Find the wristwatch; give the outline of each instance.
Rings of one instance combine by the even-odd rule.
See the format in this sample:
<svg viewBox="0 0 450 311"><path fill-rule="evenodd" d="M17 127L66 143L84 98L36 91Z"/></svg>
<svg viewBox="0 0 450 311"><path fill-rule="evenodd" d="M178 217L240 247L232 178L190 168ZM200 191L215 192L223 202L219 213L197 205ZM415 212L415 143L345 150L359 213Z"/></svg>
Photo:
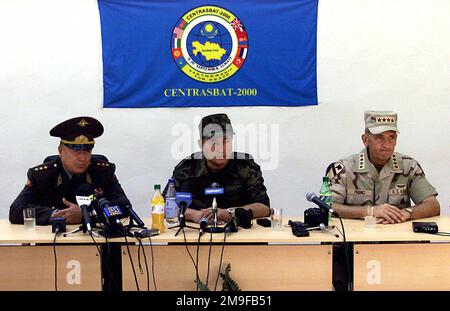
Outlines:
<svg viewBox="0 0 450 311"><path fill-rule="evenodd" d="M235 215L235 208L227 208L227 212L230 214L231 218L232 219Z"/></svg>
<svg viewBox="0 0 450 311"><path fill-rule="evenodd" d="M405 210L410 214L410 218L408 219L412 220L412 207L405 208Z"/></svg>

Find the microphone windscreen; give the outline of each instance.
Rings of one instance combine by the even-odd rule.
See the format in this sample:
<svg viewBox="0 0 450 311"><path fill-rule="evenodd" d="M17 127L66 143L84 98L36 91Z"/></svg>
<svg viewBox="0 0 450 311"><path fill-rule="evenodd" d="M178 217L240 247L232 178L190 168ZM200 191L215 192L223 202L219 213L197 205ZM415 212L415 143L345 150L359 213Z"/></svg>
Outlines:
<svg viewBox="0 0 450 311"><path fill-rule="evenodd" d="M208 223L207 219L204 217L202 218L201 219L199 225L200 223L200 229L204 230L207 227Z"/></svg>
<svg viewBox="0 0 450 311"><path fill-rule="evenodd" d="M106 207L110 205L110 203L106 198L102 198L98 201L98 205L100 209L104 209L102 208Z"/></svg>
<svg viewBox="0 0 450 311"><path fill-rule="evenodd" d="M94 193L94 189L92 186L92 185L85 183L81 184L80 184L75 191L75 195L78 196L89 196L93 194Z"/></svg>
<svg viewBox="0 0 450 311"><path fill-rule="evenodd" d="M306 195L306 199L311 202L316 195L314 192L308 192Z"/></svg>
<svg viewBox="0 0 450 311"><path fill-rule="evenodd" d="M213 188L220 188L220 187L219 183L215 182L213 182L210 187Z"/></svg>

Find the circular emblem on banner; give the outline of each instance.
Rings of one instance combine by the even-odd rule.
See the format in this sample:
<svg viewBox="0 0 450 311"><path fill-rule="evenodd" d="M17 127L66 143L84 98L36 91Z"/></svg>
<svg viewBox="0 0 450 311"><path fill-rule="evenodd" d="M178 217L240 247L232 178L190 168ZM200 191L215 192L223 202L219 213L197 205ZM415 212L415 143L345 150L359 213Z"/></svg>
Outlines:
<svg viewBox="0 0 450 311"><path fill-rule="evenodd" d="M241 20L231 12L223 8L215 6L202 6L191 10L182 16L178 21L172 32L171 43L172 56L179 69L192 79L202 82L211 83L219 82L231 77L243 66L248 52L248 37L244 26Z"/></svg>

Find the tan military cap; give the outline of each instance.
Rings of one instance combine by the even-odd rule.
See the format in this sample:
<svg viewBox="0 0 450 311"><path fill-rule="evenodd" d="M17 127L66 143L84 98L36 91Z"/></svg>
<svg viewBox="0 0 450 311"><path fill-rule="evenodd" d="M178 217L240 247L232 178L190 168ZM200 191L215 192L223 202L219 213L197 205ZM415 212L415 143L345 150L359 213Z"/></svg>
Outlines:
<svg viewBox="0 0 450 311"><path fill-rule="evenodd" d="M365 124L365 128L369 130L373 134L379 134L386 131L395 131L399 133L397 126L397 113L390 111L365 111L364 116Z"/></svg>

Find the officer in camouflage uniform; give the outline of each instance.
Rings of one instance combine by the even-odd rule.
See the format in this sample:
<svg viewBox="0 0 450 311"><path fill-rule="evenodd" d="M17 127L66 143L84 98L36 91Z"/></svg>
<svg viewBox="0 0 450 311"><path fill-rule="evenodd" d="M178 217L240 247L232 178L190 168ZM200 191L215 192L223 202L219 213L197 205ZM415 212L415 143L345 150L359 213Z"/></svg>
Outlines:
<svg viewBox="0 0 450 311"><path fill-rule="evenodd" d="M259 165L255 163L250 155L243 153L232 152L233 129L230 120L226 114L215 114L204 117L199 124L200 137L199 144L202 151L192 154L183 160L175 167L172 177L175 181L176 191L192 193L193 203L185 212L186 219L197 223L204 217L211 221L213 216L211 209L213 197L205 195L205 188L210 188L213 183L218 183L219 187L224 189L224 194L216 196L218 211L217 216L220 223L228 221L232 216L236 207L240 207L252 210L254 218L270 216L270 204ZM167 190L167 186L163 193L165 195Z"/></svg>
<svg viewBox="0 0 450 311"><path fill-rule="evenodd" d="M422 169L418 162L409 156L394 152L397 138L397 113L389 111L365 111L365 134L361 135L365 148L360 153L334 163L328 169L328 175L330 179L333 196L333 209L339 213L341 217L352 218L360 218L370 214L376 215L378 224L397 223L420 218L435 216L440 214L439 203L435 197L437 193L434 187L428 182ZM411 207L411 199L416 205Z"/></svg>
<svg viewBox="0 0 450 311"><path fill-rule="evenodd" d="M59 155L42 164L28 170L28 179L23 190L11 205L9 216L10 222L14 224L23 224L23 208L34 207L36 214L36 224L41 225L49 225L53 217L61 217L66 218L67 223L77 224L82 222L82 213L80 208L76 203L75 195L80 184L89 184L99 193L113 204L124 205L130 204L115 175L115 165L107 161L105 157L98 155L90 155L94 145L94 138L99 137L103 132L103 127L99 121L90 117L75 117L59 124L50 130L50 135L61 138L60 144L58 148Z"/></svg>

